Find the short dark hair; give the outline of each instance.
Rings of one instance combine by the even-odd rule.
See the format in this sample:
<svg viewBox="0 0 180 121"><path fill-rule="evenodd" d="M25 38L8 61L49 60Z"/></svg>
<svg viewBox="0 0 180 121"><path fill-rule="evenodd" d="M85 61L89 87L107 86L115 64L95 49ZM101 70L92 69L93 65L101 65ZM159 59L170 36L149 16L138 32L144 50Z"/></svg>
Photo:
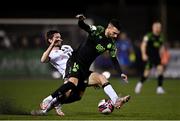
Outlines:
<svg viewBox="0 0 180 121"><path fill-rule="evenodd" d="M119 20L115 19L112 19L108 22L111 24L115 27L120 31L122 28L122 26Z"/></svg>
<svg viewBox="0 0 180 121"><path fill-rule="evenodd" d="M49 45L50 44L48 40L53 38L54 34L57 33L61 33L59 31L55 30L48 30L50 31L46 32L45 37L46 43Z"/></svg>
<svg viewBox="0 0 180 121"><path fill-rule="evenodd" d="M157 21L153 21L153 25L154 24L158 23L161 24L163 23L159 20L155 20Z"/></svg>

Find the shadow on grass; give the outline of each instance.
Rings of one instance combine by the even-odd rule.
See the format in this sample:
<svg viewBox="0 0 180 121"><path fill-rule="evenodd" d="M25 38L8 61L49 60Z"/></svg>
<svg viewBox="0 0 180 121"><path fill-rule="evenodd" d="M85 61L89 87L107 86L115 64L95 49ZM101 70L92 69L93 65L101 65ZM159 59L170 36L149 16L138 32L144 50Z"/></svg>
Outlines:
<svg viewBox="0 0 180 121"><path fill-rule="evenodd" d="M30 115L30 113L29 113L24 109L16 104L15 100L12 99L7 97L1 97L0 100L0 114L16 115Z"/></svg>

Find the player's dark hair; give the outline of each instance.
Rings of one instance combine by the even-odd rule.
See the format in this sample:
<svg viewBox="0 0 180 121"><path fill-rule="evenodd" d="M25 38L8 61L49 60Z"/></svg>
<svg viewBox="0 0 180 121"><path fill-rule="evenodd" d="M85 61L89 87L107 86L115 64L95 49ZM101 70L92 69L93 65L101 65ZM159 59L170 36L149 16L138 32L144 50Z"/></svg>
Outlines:
<svg viewBox="0 0 180 121"><path fill-rule="evenodd" d="M154 23L152 24L159 23L161 24L162 22L159 20L157 20L152 22Z"/></svg>
<svg viewBox="0 0 180 121"><path fill-rule="evenodd" d="M119 20L115 19L112 19L108 22L111 24L119 30L123 29L122 28L122 26Z"/></svg>
<svg viewBox="0 0 180 121"><path fill-rule="evenodd" d="M54 34L57 33L61 33L59 31L55 30L48 30L50 31L46 32L45 36L46 44L48 44L49 46L50 42L48 40L53 38Z"/></svg>

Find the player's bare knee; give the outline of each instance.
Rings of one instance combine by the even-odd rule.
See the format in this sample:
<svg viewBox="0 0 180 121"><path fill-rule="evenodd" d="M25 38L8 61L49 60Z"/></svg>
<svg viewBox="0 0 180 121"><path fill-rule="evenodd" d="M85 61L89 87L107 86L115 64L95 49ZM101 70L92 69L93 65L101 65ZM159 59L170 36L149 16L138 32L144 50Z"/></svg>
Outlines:
<svg viewBox="0 0 180 121"><path fill-rule="evenodd" d="M143 75L145 76L143 77L148 77L150 72L150 70L145 70Z"/></svg>
<svg viewBox="0 0 180 121"><path fill-rule="evenodd" d="M90 74L92 75L89 76L89 80L90 82L89 83L93 85L100 84L100 82L99 75L101 74L94 72Z"/></svg>
<svg viewBox="0 0 180 121"><path fill-rule="evenodd" d="M70 90L65 93L66 97L69 97L72 91L73 90Z"/></svg>
<svg viewBox="0 0 180 121"><path fill-rule="evenodd" d="M108 82L108 81L104 75L100 74L99 77L100 84L103 85Z"/></svg>
<svg viewBox="0 0 180 121"><path fill-rule="evenodd" d="M159 75L163 74L164 69L162 65L159 65L157 68L157 70Z"/></svg>
<svg viewBox="0 0 180 121"><path fill-rule="evenodd" d="M73 77L71 77L67 80L70 82L72 82L76 87L78 83L78 79Z"/></svg>

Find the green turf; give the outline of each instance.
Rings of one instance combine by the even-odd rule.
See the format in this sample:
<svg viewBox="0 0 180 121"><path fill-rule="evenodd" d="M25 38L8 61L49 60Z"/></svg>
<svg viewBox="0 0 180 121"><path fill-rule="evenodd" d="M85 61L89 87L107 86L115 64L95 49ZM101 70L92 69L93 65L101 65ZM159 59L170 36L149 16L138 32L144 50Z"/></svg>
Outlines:
<svg viewBox="0 0 180 121"><path fill-rule="evenodd" d="M154 80L147 81L144 86L141 94L138 95L134 94L134 87L138 79L130 79L130 84L125 84L121 83L118 79L111 79L110 81L113 86L118 93L122 95L130 94L132 97L130 101L119 110L114 110L113 114L107 115L100 114L97 110L97 103L103 98L107 98L102 89L96 90L92 87L87 89L81 101L73 103L68 105L64 105L63 110L66 115L65 117L59 117L55 114L54 110L50 112L47 116L32 116L28 113L33 109L38 108L39 104L44 97L48 95L57 88L61 84L61 80L12 80L0 81L0 120L4 119L26 120L24 119L33 120L44 120L48 119L55 120L59 119L68 120L68 119L75 120L83 119L94 120L94 119L103 120L127 119L131 120L142 119L150 120L171 119L180 119L180 80L166 80L164 86L166 90L166 94L162 95L158 95L155 93L156 87L156 81Z"/></svg>

